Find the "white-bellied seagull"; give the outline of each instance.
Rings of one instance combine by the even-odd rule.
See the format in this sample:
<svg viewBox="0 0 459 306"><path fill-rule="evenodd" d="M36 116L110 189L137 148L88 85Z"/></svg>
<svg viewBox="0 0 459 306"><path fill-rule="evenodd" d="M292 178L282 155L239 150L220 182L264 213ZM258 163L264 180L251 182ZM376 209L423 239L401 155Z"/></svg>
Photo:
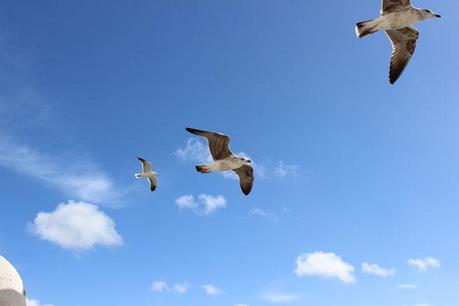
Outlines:
<svg viewBox="0 0 459 306"><path fill-rule="evenodd" d="M213 159L213 163L206 165L197 165L196 170L201 173L207 173L215 171L225 171L232 170L239 176L240 184L243 193L247 195L251 192L254 179L254 175L250 160L244 157L233 155L229 147L230 138L226 135L220 133L200 130L190 128L186 128L187 131L195 135L203 137L207 139L210 152Z"/></svg>
<svg viewBox="0 0 459 306"><path fill-rule="evenodd" d="M392 44L392 52L390 66L389 80L391 84L395 83L405 69L415 50L419 32L411 25L423 20L435 17L440 18L441 16L427 9L419 9L412 6L409 0L382 0L381 16L371 20L360 22L356 24L356 35L361 38L381 30L385 31Z"/></svg>
<svg viewBox="0 0 459 306"><path fill-rule="evenodd" d="M152 166L150 162L140 157L138 157L138 159L141 163L142 167L142 172L140 173L135 173L135 177L138 178L146 178L149 180L150 186L151 191L155 191L155 190L157 186L157 177L158 173L152 170Z"/></svg>

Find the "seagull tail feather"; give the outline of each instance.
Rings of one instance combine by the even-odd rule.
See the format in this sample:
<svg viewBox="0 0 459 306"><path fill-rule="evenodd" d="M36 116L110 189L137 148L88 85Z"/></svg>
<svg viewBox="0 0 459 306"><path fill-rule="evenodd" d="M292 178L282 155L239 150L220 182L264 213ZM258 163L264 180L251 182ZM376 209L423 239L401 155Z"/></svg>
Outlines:
<svg viewBox="0 0 459 306"><path fill-rule="evenodd" d="M377 19L373 19L369 20L360 22L357 23L355 28L356 34L359 38L362 38L370 34L377 32L380 29L377 27L379 23Z"/></svg>
<svg viewBox="0 0 459 306"><path fill-rule="evenodd" d="M204 165L197 165L196 168L197 171L201 173L209 173L210 171L209 167L208 167Z"/></svg>

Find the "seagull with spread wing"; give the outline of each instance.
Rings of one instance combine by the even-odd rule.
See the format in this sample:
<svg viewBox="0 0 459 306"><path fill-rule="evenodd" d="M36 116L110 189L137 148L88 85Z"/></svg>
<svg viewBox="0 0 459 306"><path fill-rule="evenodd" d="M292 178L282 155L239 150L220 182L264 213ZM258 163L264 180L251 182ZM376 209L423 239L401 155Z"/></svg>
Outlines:
<svg viewBox="0 0 459 306"><path fill-rule="evenodd" d="M411 6L410 0L382 0L381 16L371 20L360 22L356 24L356 33L359 38L363 37L381 30L385 31L392 44L392 53L390 67L389 80L391 84L395 83L405 69L415 50L416 44L420 33L411 25L423 20L435 17L440 18L441 16L427 9L419 9Z"/></svg>
<svg viewBox="0 0 459 306"><path fill-rule="evenodd" d="M213 159L213 163L206 165L197 165L196 170L201 173L207 173L215 171L225 171L232 170L238 175L242 191L246 196L251 192L254 179L253 169L251 165L251 161L247 158L233 155L229 147L230 138L226 135L218 133L194 129L190 128L186 128L187 131L195 135L203 137L207 139L209 148Z"/></svg>
<svg viewBox="0 0 459 306"><path fill-rule="evenodd" d="M137 178L147 178L150 184L150 190L154 192L157 186L157 179L158 173L152 170L152 166L150 162L140 157L138 157L138 159L141 163L142 167L142 172L140 173L136 173L135 176Z"/></svg>

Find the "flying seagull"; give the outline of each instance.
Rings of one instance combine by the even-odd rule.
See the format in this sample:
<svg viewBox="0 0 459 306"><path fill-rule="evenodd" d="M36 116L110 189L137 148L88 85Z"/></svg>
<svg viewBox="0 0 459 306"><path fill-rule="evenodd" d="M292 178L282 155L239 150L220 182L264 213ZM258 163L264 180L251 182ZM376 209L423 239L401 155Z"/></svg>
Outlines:
<svg viewBox="0 0 459 306"><path fill-rule="evenodd" d="M201 173L207 173L215 171L223 171L232 170L239 176L240 184L243 193L247 195L251 192L254 179L253 169L251 165L251 161L246 158L233 155L229 147L230 138L226 135L218 133L194 129L190 128L186 128L187 131L193 134L206 138L208 142L209 149L213 159L213 163L206 165L197 165L196 170Z"/></svg>
<svg viewBox="0 0 459 306"><path fill-rule="evenodd" d="M142 172L140 173L136 173L135 176L137 178L146 178L149 180L150 186L151 191L155 191L155 190L157 186L157 180L156 176L159 174L153 171L152 170L152 166L150 162L138 156L138 160L141 162L142 166Z"/></svg>
<svg viewBox="0 0 459 306"><path fill-rule="evenodd" d="M356 35L361 38L383 29L391 42L392 46L392 51L389 78L391 84L394 84L403 72L412 56L415 50L417 40L419 36L419 32L412 26L412 24L434 17L440 18L441 16L427 9L419 9L411 6L410 0L382 0L381 16L377 18L357 23L356 26Z"/></svg>

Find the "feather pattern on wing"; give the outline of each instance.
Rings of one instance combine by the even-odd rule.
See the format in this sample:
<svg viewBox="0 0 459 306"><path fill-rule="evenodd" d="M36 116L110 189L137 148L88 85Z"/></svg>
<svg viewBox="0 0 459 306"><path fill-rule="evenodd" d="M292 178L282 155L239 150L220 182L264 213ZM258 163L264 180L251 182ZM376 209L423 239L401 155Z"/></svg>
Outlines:
<svg viewBox="0 0 459 306"><path fill-rule="evenodd" d="M385 31L392 44L392 53L390 65L389 79L391 84L395 83L407 66L415 50L418 37L419 37L419 32L415 28L410 26L411 27L407 27L395 30L387 30Z"/></svg>
<svg viewBox="0 0 459 306"><path fill-rule="evenodd" d="M208 140L208 144L210 152L214 160L221 160L226 158L232 155L232 153L229 147L230 138L226 135L219 133L189 128L186 128L187 131L195 135L199 136L204 137Z"/></svg>
<svg viewBox="0 0 459 306"><path fill-rule="evenodd" d="M410 0L384 0L382 1L381 14L383 14L383 15L387 13L395 12L407 9L411 7L411 5Z"/></svg>

